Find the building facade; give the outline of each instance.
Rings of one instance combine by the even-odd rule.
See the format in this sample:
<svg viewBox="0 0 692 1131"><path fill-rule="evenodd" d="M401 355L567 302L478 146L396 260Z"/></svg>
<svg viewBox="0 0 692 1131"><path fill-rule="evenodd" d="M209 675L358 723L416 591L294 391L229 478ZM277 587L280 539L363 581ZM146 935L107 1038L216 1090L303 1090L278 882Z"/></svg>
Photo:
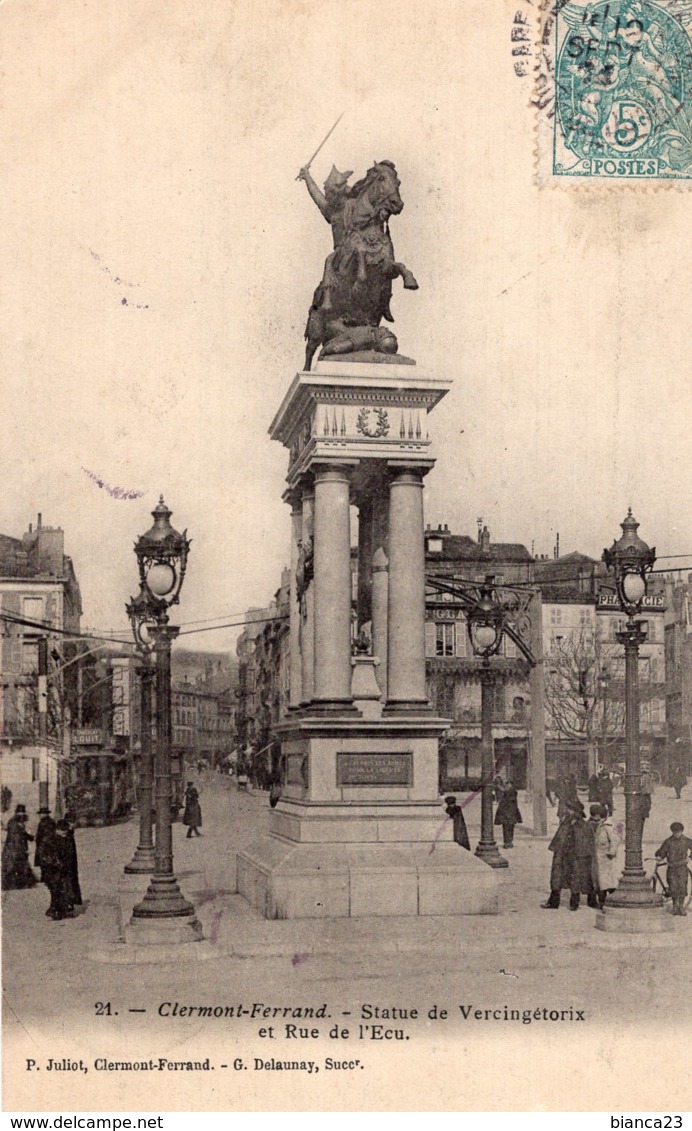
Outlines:
<svg viewBox="0 0 692 1131"><path fill-rule="evenodd" d="M426 595L426 687L429 700L438 715L452 722L440 746L440 791L476 789L481 785L481 660L474 656L469 637L467 619L463 603L451 594L435 592L429 584ZM426 527L426 576L429 581L443 577L475 585L491 577L495 586L529 586L533 580L533 557L522 544L491 542L488 528L480 523L477 538L452 534L446 526ZM498 654L493 659L492 721L496 771L522 789L528 785L530 717L531 703L528 665L511 639L504 635Z"/></svg>
<svg viewBox="0 0 692 1131"><path fill-rule="evenodd" d="M536 582L541 590L545 679L546 727L546 776L553 782L569 771L583 785L598 765L617 766L625 759L625 704L624 651L616 636L624 628L626 617L620 611L612 582L603 564L577 552L553 560L541 559L535 565ZM640 746L642 756L664 781L667 773L665 710L665 655L663 625L665 598L663 585L654 578L650 582L642 617L648 638L639 649Z"/></svg>
<svg viewBox="0 0 692 1131"><path fill-rule="evenodd" d="M175 650L172 660L172 697L173 755L183 767L186 763L191 766L202 763L212 768L226 762L232 751L235 739L234 713L237 667L227 656L216 653Z"/></svg>
<svg viewBox="0 0 692 1131"><path fill-rule="evenodd" d="M82 609L80 590L72 561L65 551L63 529L44 526L40 514L35 530L32 523L21 538L0 534L0 740L3 785L12 795L12 804L25 803L29 812L38 805L40 781L47 785L50 802L55 804L59 764L64 752L66 706L77 694L75 667L70 665L80 646L69 634L79 634ZM39 654L44 670L39 674Z"/></svg>
<svg viewBox="0 0 692 1131"><path fill-rule="evenodd" d="M682 765L688 777L692 774L692 574L685 580L671 580L666 582L666 601L667 605L665 629L666 678L666 717L668 729L668 749L669 771Z"/></svg>

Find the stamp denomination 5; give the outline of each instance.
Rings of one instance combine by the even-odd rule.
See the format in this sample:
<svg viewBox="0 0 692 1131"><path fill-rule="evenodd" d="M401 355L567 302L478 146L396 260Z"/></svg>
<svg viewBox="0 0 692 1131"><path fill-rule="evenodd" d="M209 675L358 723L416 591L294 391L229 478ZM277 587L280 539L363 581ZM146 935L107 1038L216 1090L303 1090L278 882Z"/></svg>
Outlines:
<svg viewBox="0 0 692 1131"><path fill-rule="evenodd" d="M592 3L558 0L543 17L542 60L538 106L538 175L540 183L563 181L568 178L588 178L602 182L617 181L676 182L683 186L692 180L692 5L685 0L602 0ZM552 114L542 112L550 103Z"/></svg>

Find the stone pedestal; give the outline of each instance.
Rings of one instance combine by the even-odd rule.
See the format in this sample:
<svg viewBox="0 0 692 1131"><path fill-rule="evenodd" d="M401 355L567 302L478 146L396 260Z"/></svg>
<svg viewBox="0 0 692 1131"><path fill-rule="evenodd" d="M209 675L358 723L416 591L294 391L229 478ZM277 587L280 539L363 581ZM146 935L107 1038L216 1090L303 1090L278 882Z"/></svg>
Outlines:
<svg viewBox="0 0 692 1131"><path fill-rule="evenodd" d="M672 915L662 907L652 907L632 908L610 907L606 906L605 910L596 916L595 927L601 931L626 934L643 934L652 933L658 934L674 930L675 925Z"/></svg>
<svg viewBox="0 0 692 1131"><path fill-rule="evenodd" d="M415 364L394 358L376 363L345 357L318 363L314 371L297 374L269 431L290 450L287 498L292 508L295 582L292 586L291 642L300 641L301 664L293 657L288 668L301 687L290 689L291 710L275 730L281 742L284 777L282 798L270 816L270 836L258 838L237 859L239 892L267 918L296 918L491 913L496 911L499 882L494 870L452 841L452 828L438 797L438 743L449 724L435 717L425 696L424 616L425 604L423 477L434 466L427 416L448 390L450 383L420 375ZM352 546L357 547L357 585L352 575ZM358 536L350 527L353 509L359 516Z"/></svg>

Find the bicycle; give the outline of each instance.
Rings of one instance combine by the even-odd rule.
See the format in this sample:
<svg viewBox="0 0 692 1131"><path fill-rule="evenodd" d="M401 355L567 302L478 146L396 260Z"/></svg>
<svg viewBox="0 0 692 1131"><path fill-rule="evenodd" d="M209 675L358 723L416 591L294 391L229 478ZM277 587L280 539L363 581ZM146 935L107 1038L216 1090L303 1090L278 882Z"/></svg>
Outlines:
<svg viewBox="0 0 692 1131"><path fill-rule="evenodd" d="M650 861L655 861L655 866L654 871L651 877L652 890L656 893L659 889L665 902L671 899L671 894L662 874L659 870L667 866L667 861L655 858L646 858ZM687 867L688 880L687 889L688 893L682 907L687 910L692 902L692 869L688 860Z"/></svg>

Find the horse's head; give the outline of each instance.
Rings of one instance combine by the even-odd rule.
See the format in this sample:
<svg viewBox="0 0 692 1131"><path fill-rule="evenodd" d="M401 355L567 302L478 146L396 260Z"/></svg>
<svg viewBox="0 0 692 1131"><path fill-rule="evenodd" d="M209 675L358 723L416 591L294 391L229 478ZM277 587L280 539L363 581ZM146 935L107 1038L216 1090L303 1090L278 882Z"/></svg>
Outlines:
<svg viewBox="0 0 692 1131"><path fill-rule="evenodd" d="M355 185L351 191L352 198L358 198L364 206L366 196L367 203L372 211L378 213L381 219L386 220L389 216L399 214L403 208L403 202L399 194L400 182L393 163L389 161L376 162L368 171L365 177Z"/></svg>

